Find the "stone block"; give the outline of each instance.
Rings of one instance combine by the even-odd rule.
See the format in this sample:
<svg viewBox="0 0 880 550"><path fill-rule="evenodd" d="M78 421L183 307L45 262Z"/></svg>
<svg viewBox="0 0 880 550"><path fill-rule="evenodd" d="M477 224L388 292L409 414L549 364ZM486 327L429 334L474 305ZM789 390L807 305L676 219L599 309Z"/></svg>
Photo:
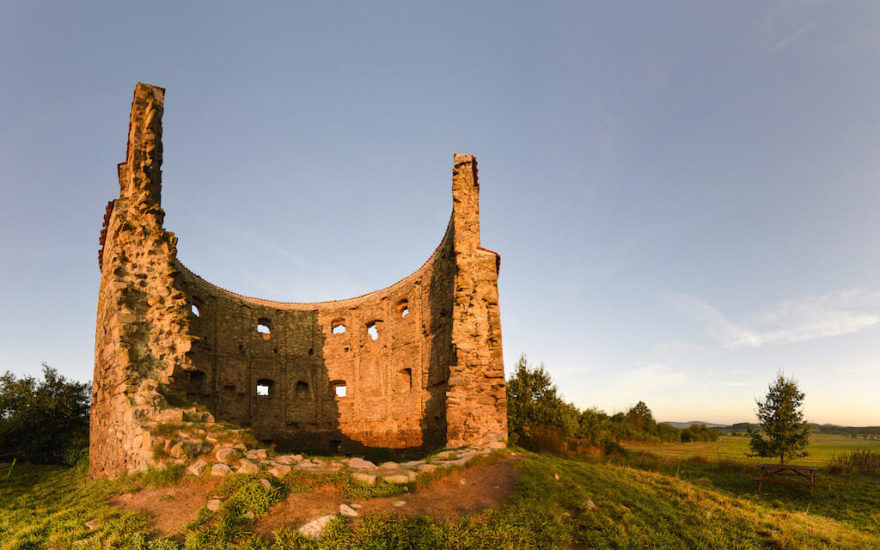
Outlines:
<svg viewBox="0 0 880 550"><path fill-rule="evenodd" d="M377 477L376 475L363 472L352 472L352 477L355 481L369 485L375 485Z"/></svg>
<svg viewBox="0 0 880 550"><path fill-rule="evenodd" d="M237 462L236 471L238 473L249 474L256 473L260 471L260 469L258 465L246 459L242 459Z"/></svg>

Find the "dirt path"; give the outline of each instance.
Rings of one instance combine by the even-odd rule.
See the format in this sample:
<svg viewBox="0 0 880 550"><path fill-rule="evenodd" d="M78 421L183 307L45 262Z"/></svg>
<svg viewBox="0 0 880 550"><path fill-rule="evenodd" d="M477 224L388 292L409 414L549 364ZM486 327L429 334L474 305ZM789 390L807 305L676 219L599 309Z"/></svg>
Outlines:
<svg viewBox="0 0 880 550"><path fill-rule="evenodd" d="M216 477L200 478L186 477L178 484L174 486L154 489L143 489L137 492L114 496L109 500L115 505L138 510L146 513L152 519L154 530L160 534L165 536L183 533L185 524L196 518L199 508L205 504L208 494L220 485L223 479Z"/></svg>
<svg viewBox="0 0 880 550"><path fill-rule="evenodd" d="M400 517L425 516L440 520L453 521L461 515L497 505L512 492L514 484L520 473L511 463L518 458L509 458L503 461L485 466L471 468L444 476L412 493L353 502L361 515L381 512ZM183 533L185 524L196 518L199 508L206 503L207 496L221 484L222 477L195 478L187 477L177 486L153 489L143 489L138 492L114 496L110 500L115 505L145 512L152 519L154 531L165 536ZM305 494L291 494L259 519L255 527L256 533L267 534L286 525L297 527L320 516L339 513L341 504L348 502L335 487L325 486Z"/></svg>
<svg viewBox="0 0 880 550"><path fill-rule="evenodd" d="M475 467L445 476L413 493L353 502L362 506L357 510L361 515L381 512L400 517L424 516L447 521L455 520L461 515L497 505L512 492L514 484L520 473L511 463L514 459L508 459L501 462L482 467ZM306 494L293 494L277 505L259 520L255 528L257 533L267 534L286 525L296 527L320 516L339 513L339 505L347 502L338 490L329 486Z"/></svg>

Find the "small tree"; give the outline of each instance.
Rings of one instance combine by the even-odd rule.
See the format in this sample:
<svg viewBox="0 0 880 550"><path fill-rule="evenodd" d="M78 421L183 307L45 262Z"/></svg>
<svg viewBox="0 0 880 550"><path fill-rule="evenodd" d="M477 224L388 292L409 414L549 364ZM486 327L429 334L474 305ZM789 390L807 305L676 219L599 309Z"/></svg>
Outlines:
<svg viewBox="0 0 880 550"><path fill-rule="evenodd" d="M536 366L529 364L524 353L518 361L513 373L507 383L507 398L509 441L536 450L563 451L570 440L576 436L580 429L581 411L573 405L564 401L543 364Z"/></svg>
<svg viewBox="0 0 880 550"><path fill-rule="evenodd" d="M803 420L802 406L805 394L800 392L795 379L787 379L781 372L777 374L775 382L769 386L767 395L763 401L757 400L757 417L763 433L749 428L751 456L770 457L778 457L781 465L788 459L807 455L805 449L809 443L810 425Z"/></svg>

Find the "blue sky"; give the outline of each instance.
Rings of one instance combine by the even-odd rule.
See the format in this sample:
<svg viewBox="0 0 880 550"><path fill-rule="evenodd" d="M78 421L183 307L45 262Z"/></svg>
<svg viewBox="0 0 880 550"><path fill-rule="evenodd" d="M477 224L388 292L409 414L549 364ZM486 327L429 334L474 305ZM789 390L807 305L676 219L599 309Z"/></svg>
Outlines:
<svg viewBox="0 0 880 550"><path fill-rule="evenodd" d="M0 370L36 374L44 360L72 378L91 379L98 274L97 243L105 203L118 194L114 165L123 160L132 89L138 80L166 87L164 190L165 225L180 237L179 258L207 280L244 294L294 302L346 297L386 286L416 269L433 251L449 220L452 153L473 153L480 161L483 245L502 254L500 285L505 361L509 369L524 351L532 362L544 362L568 400L616 413L643 399L661 420L753 420L754 402L780 368L797 379L807 394L805 412L810 421L880 425L880 154L880 4L873 2L606 2L332 3L88 3L18 2L0 5Z"/></svg>

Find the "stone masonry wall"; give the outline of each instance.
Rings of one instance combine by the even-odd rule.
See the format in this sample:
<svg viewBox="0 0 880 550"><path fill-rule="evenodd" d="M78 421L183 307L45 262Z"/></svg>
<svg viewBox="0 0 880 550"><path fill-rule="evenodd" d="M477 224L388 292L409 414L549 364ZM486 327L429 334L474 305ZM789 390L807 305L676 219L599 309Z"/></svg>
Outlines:
<svg viewBox="0 0 880 550"><path fill-rule="evenodd" d="M233 445L244 451L258 439L285 449L356 453L370 447L416 451L488 443L506 438L506 407L497 284L499 255L480 248L477 165L471 155L456 155L453 176L453 213L447 231L431 258L413 274L387 288L357 298L319 303L284 303L242 296L213 285L184 267L177 258L175 236L164 229L161 205L162 116L164 89L138 83L132 105L126 161L119 165L120 196L108 205L101 237L99 293L90 449L90 474L95 477L115 476L170 461L183 462L221 445ZM215 422L215 418L249 430L230 428Z"/></svg>

